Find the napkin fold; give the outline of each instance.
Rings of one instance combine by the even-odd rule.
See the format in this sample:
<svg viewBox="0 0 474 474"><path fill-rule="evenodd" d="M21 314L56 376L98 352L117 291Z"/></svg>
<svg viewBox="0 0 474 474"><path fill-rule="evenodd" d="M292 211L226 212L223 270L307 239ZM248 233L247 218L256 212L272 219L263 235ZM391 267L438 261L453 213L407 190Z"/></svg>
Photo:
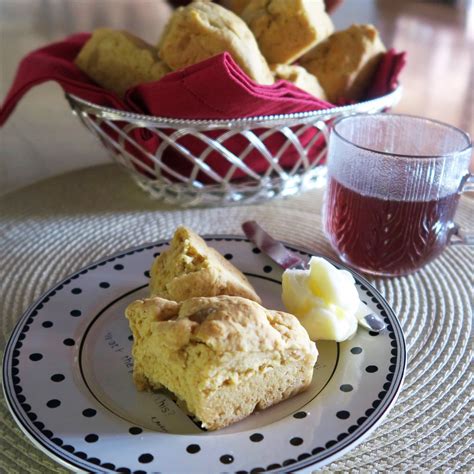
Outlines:
<svg viewBox="0 0 474 474"><path fill-rule="evenodd" d="M26 56L20 63L15 79L0 109L0 127L6 122L19 101L32 87L51 80L60 84L64 91L101 106L143 114L176 119L207 119L220 120L311 111L332 108L333 104L320 100L301 90L289 82L281 80L270 86L259 85L250 79L233 60L230 54L224 53L181 70L170 73L158 81L138 85L129 89L123 99L97 85L75 65L74 60L84 44L90 37L90 33L80 33L34 51ZM176 174L199 180L206 184L219 182L223 176L228 180L236 180L254 173L261 174L268 171L270 165L267 157L255 148L247 153L243 166L236 166L223 159L219 151L212 151L206 157L204 166L198 174L192 175L192 160L180 151L180 146L186 147L192 155L199 156L207 147L206 141L191 135L185 135L163 150L162 140L154 134L134 130L133 137L141 149L128 143L125 149L137 159L135 166L138 171L153 177L154 164L151 156L159 152L159 158L165 166L161 174L173 182L180 179ZM405 60L405 54L391 50L383 57L366 98L373 98L388 93L395 88ZM288 139L281 131L266 136L267 129L253 131L272 153L278 152ZM298 136L302 146L312 144L308 154L308 166L325 143L319 139L313 140L316 130L311 130ZM223 143L237 158L247 150L250 142L241 135L235 135ZM300 152L291 144L281 154L279 165L282 169L291 169L300 158ZM219 138L225 131L214 130L204 132L204 137ZM292 128L293 133L298 133L300 125ZM108 129L110 135L117 133Z"/></svg>

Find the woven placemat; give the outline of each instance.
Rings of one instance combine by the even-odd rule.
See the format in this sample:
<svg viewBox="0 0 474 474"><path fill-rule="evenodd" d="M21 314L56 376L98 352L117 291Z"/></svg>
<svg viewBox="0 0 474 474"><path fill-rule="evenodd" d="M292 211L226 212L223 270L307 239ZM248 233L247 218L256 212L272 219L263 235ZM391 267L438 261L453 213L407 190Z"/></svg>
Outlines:
<svg viewBox="0 0 474 474"><path fill-rule="evenodd" d="M108 165L76 172L45 181L0 198L0 347L2 352L16 320L39 295L68 274L94 260L128 247L169 237L177 225L185 223L200 233L240 233L240 222L254 217L278 238L334 257L321 229L321 191L310 192L298 197L257 206L208 209L178 210L150 200L117 168ZM446 250L440 258L415 275L394 279L371 279L399 315L407 340L408 366L404 386L397 403L384 422L368 440L326 468L332 470L451 470L472 471L474 467L472 448L472 424L470 420L470 363L472 356L471 325L474 251L466 246L456 246ZM0 406L0 472L67 472L33 447L16 426L2 399ZM474 199L462 198L457 221L466 227L473 222Z"/></svg>

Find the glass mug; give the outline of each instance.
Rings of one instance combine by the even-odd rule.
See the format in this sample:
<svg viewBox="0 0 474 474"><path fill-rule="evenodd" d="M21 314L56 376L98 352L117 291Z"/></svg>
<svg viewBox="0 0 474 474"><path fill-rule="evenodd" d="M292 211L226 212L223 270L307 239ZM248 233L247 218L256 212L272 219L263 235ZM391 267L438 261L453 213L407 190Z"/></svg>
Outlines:
<svg viewBox="0 0 474 474"><path fill-rule="evenodd" d="M454 127L436 121L414 116L389 114L358 114L341 118L335 122L330 134L328 152L328 182L323 205L324 230L332 246L344 262L357 269L370 274L389 276L405 275L415 271L438 256L449 243L453 234L462 235L453 220L461 192L474 189L473 175L469 174L472 146L469 135ZM472 243L472 237L465 237L457 242Z"/></svg>

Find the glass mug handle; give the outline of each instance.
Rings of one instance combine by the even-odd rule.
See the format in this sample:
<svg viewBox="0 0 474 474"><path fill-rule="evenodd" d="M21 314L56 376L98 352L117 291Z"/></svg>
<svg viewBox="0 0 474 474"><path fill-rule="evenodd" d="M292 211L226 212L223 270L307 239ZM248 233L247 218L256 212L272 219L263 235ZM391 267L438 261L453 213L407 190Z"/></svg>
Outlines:
<svg viewBox="0 0 474 474"><path fill-rule="evenodd" d="M474 233L465 233L458 224L455 223L451 232L451 240L449 241L449 245L460 245L460 244L472 246L474 245ZM474 174L468 173L463 179L460 184L459 189L461 193L472 191L474 191Z"/></svg>

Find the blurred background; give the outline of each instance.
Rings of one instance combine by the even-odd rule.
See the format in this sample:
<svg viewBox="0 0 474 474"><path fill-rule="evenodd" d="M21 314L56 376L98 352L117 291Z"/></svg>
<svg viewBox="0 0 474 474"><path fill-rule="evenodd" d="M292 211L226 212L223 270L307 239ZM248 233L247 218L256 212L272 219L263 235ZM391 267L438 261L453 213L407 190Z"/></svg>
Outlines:
<svg viewBox="0 0 474 474"><path fill-rule="evenodd" d="M426 116L447 122L474 134L474 8L472 0L430 1L386 0L344 0L332 14L336 29L343 29L354 23L372 23L378 28L386 46L408 51L408 64L401 77L404 93L401 101L394 111ZM155 45L172 10L168 0L0 0L0 102L4 99L21 58L32 50L75 32L92 30L100 25L129 30ZM72 115L60 89L56 84L48 83L34 89L24 99L8 122L0 131L0 195L47 177L75 169L109 162L106 153Z"/></svg>

